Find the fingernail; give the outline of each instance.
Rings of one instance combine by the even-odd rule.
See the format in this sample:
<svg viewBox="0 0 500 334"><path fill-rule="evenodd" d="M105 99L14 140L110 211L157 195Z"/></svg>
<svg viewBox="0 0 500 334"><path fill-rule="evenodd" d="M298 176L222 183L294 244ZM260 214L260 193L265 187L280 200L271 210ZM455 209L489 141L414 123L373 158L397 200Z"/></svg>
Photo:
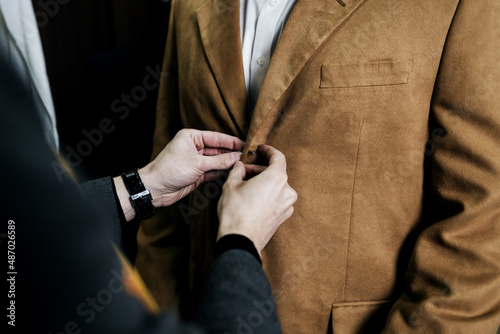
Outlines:
<svg viewBox="0 0 500 334"><path fill-rule="evenodd" d="M236 162L240 160L242 153L243 152L233 152L232 154L232 158L233 162Z"/></svg>
<svg viewBox="0 0 500 334"><path fill-rule="evenodd" d="M234 168L244 165L243 164L241 161L237 161L234 165L233 169Z"/></svg>

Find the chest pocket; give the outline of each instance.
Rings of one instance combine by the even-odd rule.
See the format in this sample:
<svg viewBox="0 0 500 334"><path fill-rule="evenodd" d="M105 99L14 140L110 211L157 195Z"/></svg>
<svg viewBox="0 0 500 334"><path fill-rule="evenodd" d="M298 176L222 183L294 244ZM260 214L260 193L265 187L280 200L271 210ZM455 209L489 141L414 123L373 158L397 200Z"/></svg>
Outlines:
<svg viewBox="0 0 500 334"><path fill-rule="evenodd" d="M384 62L373 62L344 64L322 65L321 72L320 89L340 88L359 87L379 86L398 85L405 84L409 82L414 62L412 61L388 61Z"/></svg>

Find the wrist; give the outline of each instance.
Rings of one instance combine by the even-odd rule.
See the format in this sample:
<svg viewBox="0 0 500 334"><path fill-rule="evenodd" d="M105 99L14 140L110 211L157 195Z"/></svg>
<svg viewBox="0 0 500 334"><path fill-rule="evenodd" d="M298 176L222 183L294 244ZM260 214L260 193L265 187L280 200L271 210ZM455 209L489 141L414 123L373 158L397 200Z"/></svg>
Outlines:
<svg viewBox="0 0 500 334"><path fill-rule="evenodd" d="M149 191L151 195L152 199L152 203L155 207L159 207L166 206L165 203L168 203L168 199L166 195L161 192L158 186L162 182L146 167L145 167L138 170L139 177L140 177L145 189ZM113 178L114 183L119 202L126 220L129 221L136 217L136 212L130 201L130 195L126 188L124 183L122 177L118 176L118 177Z"/></svg>
<svg viewBox="0 0 500 334"><path fill-rule="evenodd" d="M122 173L120 177L121 181L116 179L115 182L120 187L118 197L122 199L121 202L125 217L129 220L134 218L144 220L151 218L155 214L156 208L153 203L152 199L152 195L149 189L146 188L140 175L137 169ZM129 207L124 199L125 193L122 189L121 183L123 184L128 194L129 201L136 215L129 214Z"/></svg>
<svg viewBox="0 0 500 334"><path fill-rule="evenodd" d="M255 244L248 237L238 234L230 234L226 235L216 242L214 254L214 257L216 257L227 251L233 250L234 249L238 249L243 250L253 255L260 264L262 264L262 258L260 253L255 246Z"/></svg>
<svg viewBox="0 0 500 334"><path fill-rule="evenodd" d="M130 196L127 190L121 177L119 176L114 178L113 179L114 183L117 196L118 196L120 206L122 209L126 221L129 221L135 218L136 214L135 210L132 205L130 201Z"/></svg>
<svg viewBox="0 0 500 334"><path fill-rule="evenodd" d="M152 197L152 204L156 207L162 207L167 205L164 203L168 203L168 196L161 190L160 185L162 184L162 180L158 177L146 166L146 167L139 169L138 173L144 185L145 189L149 190Z"/></svg>
<svg viewBox="0 0 500 334"><path fill-rule="evenodd" d="M243 227L245 225L238 223L234 222L230 224L225 223L225 221L221 219L219 226L216 242L217 242L221 239L226 236L232 235L234 234L243 236L249 239L254 244L257 251L261 258L261 251L260 247L256 241L252 236L252 233Z"/></svg>
<svg viewBox="0 0 500 334"><path fill-rule="evenodd" d="M141 178L145 188L149 190L153 198L152 202L155 207L163 207L171 205L176 202L173 193L167 191L163 185L163 178L154 172L149 166L149 165L138 170L139 175Z"/></svg>

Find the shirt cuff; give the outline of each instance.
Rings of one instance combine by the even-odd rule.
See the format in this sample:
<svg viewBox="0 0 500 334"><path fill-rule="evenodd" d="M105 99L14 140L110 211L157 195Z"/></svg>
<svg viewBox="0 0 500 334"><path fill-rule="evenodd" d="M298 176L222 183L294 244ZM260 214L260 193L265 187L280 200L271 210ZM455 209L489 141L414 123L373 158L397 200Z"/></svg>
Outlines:
<svg viewBox="0 0 500 334"><path fill-rule="evenodd" d="M215 258L224 252L230 250L234 249L238 249L246 251L253 255L259 262L262 266L262 261L256 248L252 241L248 238L242 235L236 234L231 234L223 236L216 244L215 247L215 254L214 258Z"/></svg>

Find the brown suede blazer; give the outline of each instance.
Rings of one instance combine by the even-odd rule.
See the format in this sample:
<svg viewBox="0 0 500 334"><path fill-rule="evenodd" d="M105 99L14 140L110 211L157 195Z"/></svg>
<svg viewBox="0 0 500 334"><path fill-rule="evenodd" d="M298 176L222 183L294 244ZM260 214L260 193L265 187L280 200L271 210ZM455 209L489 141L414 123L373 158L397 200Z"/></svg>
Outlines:
<svg viewBox="0 0 500 334"><path fill-rule="evenodd" d="M500 0L298 0L271 59L252 118L247 109L240 37L238 0L174 0L160 91L154 146L156 155L180 128L187 127L225 132L247 140L242 161L250 163L257 161L256 148L265 142L276 147L287 156L289 183L299 194L294 214L278 231L263 253L263 262L275 294L284 333L494 333L500 323ZM187 283L196 301L203 274L211 260L217 227L215 211L220 185L206 184L192 195L187 205L160 211L156 217L142 223L138 236L139 248L137 267L161 305L171 307L184 300ZM241 314L249 324L251 315ZM180 215L180 222L167 216Z"/></svg>

